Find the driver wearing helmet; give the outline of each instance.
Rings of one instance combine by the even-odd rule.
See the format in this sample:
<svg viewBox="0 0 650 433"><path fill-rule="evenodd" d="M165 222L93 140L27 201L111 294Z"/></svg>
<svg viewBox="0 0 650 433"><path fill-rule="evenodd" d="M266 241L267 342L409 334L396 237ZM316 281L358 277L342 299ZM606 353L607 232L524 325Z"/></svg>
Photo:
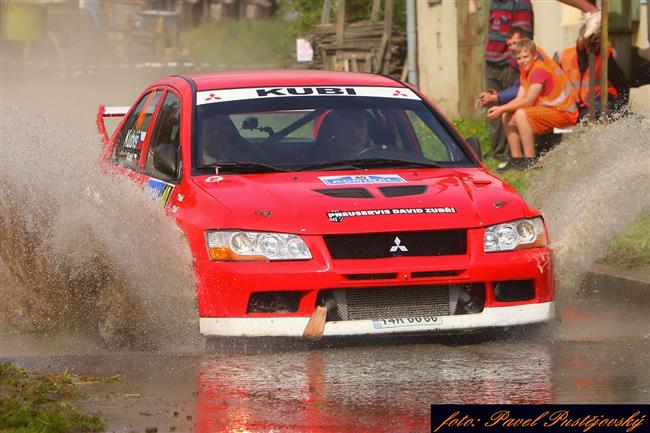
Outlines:
<svg viewBox="0 0 650 433"><path fill-rule="evenodd" d="M320 126L316 142L323 159L335 161L349 159L353 158L357 156L370 146L368 131L368 118L365 110L359 109L334 109L329 112Z"/></svg>

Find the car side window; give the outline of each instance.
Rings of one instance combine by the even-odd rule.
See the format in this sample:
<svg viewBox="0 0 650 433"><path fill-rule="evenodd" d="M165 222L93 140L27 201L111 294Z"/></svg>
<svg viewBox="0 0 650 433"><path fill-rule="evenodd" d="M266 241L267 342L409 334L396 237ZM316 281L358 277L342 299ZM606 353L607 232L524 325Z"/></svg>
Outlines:
<svg viewBox="0 0 650 433"><path fill-rule="evenodd" d="M125 123L116 139L115 149L113 158L116 163L137 170L140 159L142 148L146 138L149 128L150 122L163 90L155 90L144 95Z"/></svg>
<svg viewBox="0 0 650 433"><path fill-rule="evenodd" d="M436 161L451 161L450 156L446 145L424 122L415 112L409 111L407 114L412 127L423 153L423 155L429 159Z"/></svg>
<svg viewBox="0 0 650 433"><path fill-rule="evenodd" d="M177 171L180 172L178 165L180 162L180 101L177 95L171 92L168 92L163 102L155 123L148 149L145 170L148 174L159 179L175 181L177 179L166 174L154 167L154 153L159 146L165 144L171 145L176 151L178 157L177 164Z"/></svg>

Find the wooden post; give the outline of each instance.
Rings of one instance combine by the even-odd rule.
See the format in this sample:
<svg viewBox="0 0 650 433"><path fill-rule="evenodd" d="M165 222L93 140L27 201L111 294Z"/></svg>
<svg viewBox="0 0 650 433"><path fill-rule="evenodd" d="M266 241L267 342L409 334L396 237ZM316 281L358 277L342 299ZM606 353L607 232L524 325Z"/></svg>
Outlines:
<svg viewBox="0 0 650 433"><path fill-rule="evenodd" d="M384 21L384 28L380 47L378 67L380 73L387 73L387 62L388 64L386 53L390 39L392 31L392 24L393 0L385 0Z"/></svg>
<svg viewBox="0 0 650 433"><path fill-rule="evenodd" d="M373 0L370 18L370 21L374 23L378 21L381 2L381 0Z"/></svg>
<svg viewBox="0 0 650 433"><path fill-rule="evenodd" d="M601 81L600 85L601 91L600 99L601 107L601 116L604 120L607 114L608 94L608 47L609 43L608 32L608 0L601 0L601 7L602 16L601 21L601 45L600 49L601 61Z"/></svg>
<svg viewBox="0 0 650 433"><path fill-rule="evenodd" d="M588 55L589 67L589 91L587 103L588 105L588 117L590 122L595 122L596 119L595 114L595 103L596 99L595 90L596 83L595 58L595 54L590 51Z"/></svg>
<svg viewBox="0 0 650 433"><path fill-rule="evenodd" d="M331 0L324 0L321 19L321 24L329 24L330 20L331 10Z"/></svg>
<svg viewBox="0 0 650 433"><path fill-rule="evenodd" d="M336 33L336 44L340 46L344 43L345 19L345 0L337 0L337 10Z"/></svg>

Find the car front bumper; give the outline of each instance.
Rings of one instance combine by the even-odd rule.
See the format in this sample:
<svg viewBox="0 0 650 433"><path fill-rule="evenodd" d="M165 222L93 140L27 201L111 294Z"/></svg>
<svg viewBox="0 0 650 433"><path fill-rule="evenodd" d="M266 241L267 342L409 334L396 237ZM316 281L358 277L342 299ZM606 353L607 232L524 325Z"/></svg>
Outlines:
<svg viewBox="0 0 650 433"><path fill-rule="evenodd" d="M484 287L485 296L481 312L468 314L401 316L389 323L382 324L381 320L339 320L328 317L323 335L352 335L406 333L429 333L531 324L549 321L553 316L554 285L552 252L549 247L497 253L486 253L482 251L483 230L468 230L468 253L463 255L431 257L400 257L366 260L331 260L325 246L318 242L308 243L313 256L313 260L278 262L220 262L200 261L196 263L200 328L201 334L219 336L301 336L315 308L322 300L322 293L334 290L372 291L376 289L410 289L478 285ZM293 311L249 312L249 302L254 293L287 292L299 293L300 300ZM528 281L534 288L534 294L528 299L505 301L496 295L499 282ZM384 278L388 274L392 274L393 278Z"/></svg>
<svg viewBox="0 0 650 433"><path fill-rule="evenodd" d="M554 316L554 301L535 304L485 308L482 313L439 317L435 323L416 323L415 318L411 321L404 319L390 323L380 320L363 320L326 322L323 336L347 336L375 334L379 335L392 334L418 334L441 333L505 327L540 323L550 321ZM308 317L275 317L273 318L200 318L200 333L207 336L248 337L301 337L309 319Z"/></svg>

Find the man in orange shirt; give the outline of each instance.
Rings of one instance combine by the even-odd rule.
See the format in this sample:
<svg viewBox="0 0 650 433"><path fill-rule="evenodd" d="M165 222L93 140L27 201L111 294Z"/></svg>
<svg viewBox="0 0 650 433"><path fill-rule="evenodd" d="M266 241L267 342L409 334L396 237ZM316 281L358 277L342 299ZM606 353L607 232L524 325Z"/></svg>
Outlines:
<svg viewBox="0 0 650 433"><path fill-rule="evenodd" d="M580 30L576 46L565 49L561 54L560 63L563 70L567 75L576 92L581 119L587 116L589 107L588 102L589 98L590 84L589 53L595 53L595 80L594 87L595 93L594 108L596 117L600 117L600 98L601 90L600 83L601 79L602 57L600 53L600 33L596 33L589 37L585 37L586 30L584 25ZM607 91L609 95L607 111L611 113L624 111L629 101L629 83L613 56L612 48L609 48L607 53L608 71L608 86Z"/></svg>
<svg viewBox="0 0 650 433"><path fill-rule="evenodd" d="M518 42L515 50L516 58L520 73L520 86L516 98L506 104L490 108L487 114L490 119L497 119L502 118L505 126L511 157L507 164L499 168L500 171L512 168L525 168L533 164L536 156L534 136L544 134L550 131L555 127L567 127L575 124L578 119L578 111L575 95L567 79L558 69L536 58L537 49L535 45L530 39L524 39Z"/></svg>

